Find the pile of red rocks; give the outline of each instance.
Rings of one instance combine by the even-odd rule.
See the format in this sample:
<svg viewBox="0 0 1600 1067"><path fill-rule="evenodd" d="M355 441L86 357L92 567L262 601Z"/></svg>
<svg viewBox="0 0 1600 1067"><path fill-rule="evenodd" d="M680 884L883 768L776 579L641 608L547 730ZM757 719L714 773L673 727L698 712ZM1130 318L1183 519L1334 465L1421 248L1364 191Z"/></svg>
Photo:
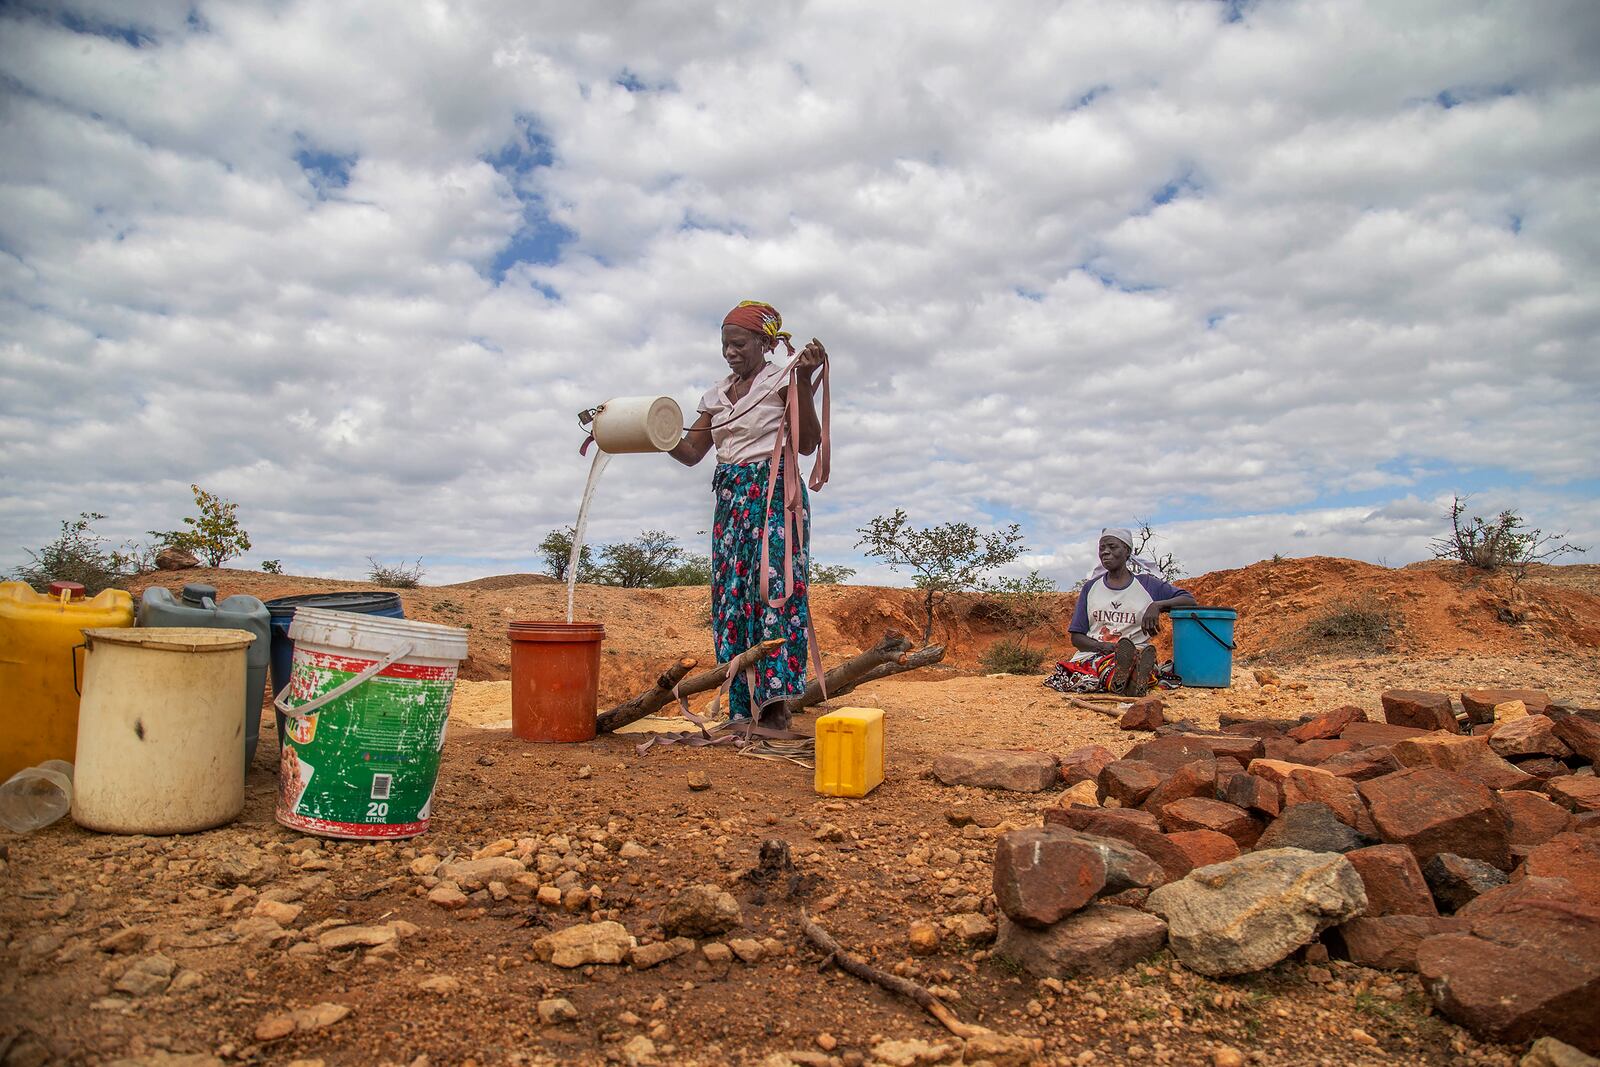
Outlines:
<svg viewBox="0 0 1600 1067"><path fill-rule="evenodd" d="M1037 791L1052 761L1072 803L1046 811L1044 826L1010 832L999 841L993 881L1003 919L996 951L1039 975L1106 974L1168 945L1182 963L1207 975L1240 974L1270 966L1318 938L1337 956L1368 967L1417 971L1438 1010L1487 1038L1523 1042L1547 1033L1594 1053L1600 1048L1600 710L1564 706L1533 690L1473 690L1461 694L1461 713L1447 693L1393 690L1382 695L1383 722L1350 705L1297 720L1224 720L1219 731L1170 724L1120 758L1102 746L1086 746L1056 759L1041 753L964 753L947 759L940 780Z"/></svg>

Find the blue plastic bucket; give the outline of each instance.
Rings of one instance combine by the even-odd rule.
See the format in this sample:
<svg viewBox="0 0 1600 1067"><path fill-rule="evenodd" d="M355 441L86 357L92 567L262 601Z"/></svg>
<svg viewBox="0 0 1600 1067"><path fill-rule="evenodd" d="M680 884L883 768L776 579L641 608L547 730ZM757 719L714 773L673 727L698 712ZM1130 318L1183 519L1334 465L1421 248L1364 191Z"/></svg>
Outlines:
<svg viewBox="0 0 1600 1067"><path fill-rule="evenodd" d="M1215 607L1176 608L1170 612L1173 625L1174 668L1186 687L1226 688L1230 686L1234 643L1235 609Z"/></svg>
<svg viewBox="0 0 1600 1067"><path fill-rule="evenodd" d="M394 593L354 591L345 592L303 594L268 600L266 605L271 617L271 652L270 671L274 699L290 680L295 644L288 634L296 609L303 607L341 611L400 619L405 617L399 595Z"/></svg>

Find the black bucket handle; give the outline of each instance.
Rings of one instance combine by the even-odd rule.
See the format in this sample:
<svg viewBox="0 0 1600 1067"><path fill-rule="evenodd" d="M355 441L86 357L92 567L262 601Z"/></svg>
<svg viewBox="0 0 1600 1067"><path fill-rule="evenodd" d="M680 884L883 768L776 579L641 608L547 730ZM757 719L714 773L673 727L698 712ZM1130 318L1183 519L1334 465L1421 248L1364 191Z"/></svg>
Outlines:
<svg viewBox="0 0 1600 1067"><path fill-rule="evenodd" d="M1215 633L1210 628L1203 619L1197 616L1188 616L1189 620L1196 623L1215 641L1231 653L1235 648L1234 644L1224 640Z"/></svg>

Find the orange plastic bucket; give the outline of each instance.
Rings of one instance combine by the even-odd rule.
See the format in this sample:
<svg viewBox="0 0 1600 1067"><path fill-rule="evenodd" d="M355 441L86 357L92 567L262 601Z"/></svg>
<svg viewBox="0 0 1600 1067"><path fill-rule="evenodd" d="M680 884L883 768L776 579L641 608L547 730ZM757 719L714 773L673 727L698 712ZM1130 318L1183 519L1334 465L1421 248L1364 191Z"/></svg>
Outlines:
<svg viewBox="0 0 1600 1067"><path fill-rule="evenodd" d="M605 634L601 623L512 622L507 629L511 645L512 733L519 739L537 742L581 742L595 739L601 645Z"/></svg>

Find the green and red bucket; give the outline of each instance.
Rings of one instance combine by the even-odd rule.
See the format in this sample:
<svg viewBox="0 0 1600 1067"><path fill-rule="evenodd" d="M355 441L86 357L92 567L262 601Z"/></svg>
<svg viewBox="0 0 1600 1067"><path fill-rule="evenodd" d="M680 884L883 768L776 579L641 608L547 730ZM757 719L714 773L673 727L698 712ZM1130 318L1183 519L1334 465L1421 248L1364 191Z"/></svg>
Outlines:
<svg viewBox="0 0 1600 1067"><path fill-rule="evenodd" d="M285 716L276 819L285 826L318 835L354 839L411 838L427 829L458 667L467 654L467 631L441 625L312 608L299 608L290 626L295 651L289 681L274 703Z"/></svg>

